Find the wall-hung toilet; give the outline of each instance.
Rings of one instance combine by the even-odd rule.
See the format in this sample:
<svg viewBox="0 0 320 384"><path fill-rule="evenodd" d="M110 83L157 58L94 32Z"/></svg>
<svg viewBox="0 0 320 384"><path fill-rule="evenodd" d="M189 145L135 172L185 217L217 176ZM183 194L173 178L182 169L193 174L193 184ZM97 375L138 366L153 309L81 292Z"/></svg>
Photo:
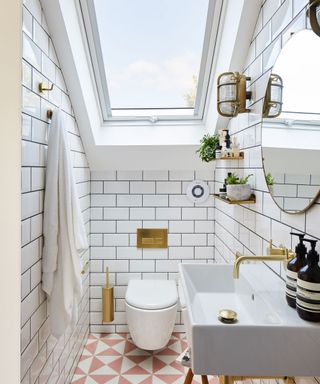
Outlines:
<svg viewBox="0 0 320 384"><path fill-rule="evenodd" d="M171 336L174 327L178 303L178 296L175 281L167 280L130 280L127 289L125 301L128 327L133 341L137 347L147 350L157 350L166 346Z"/></svg>

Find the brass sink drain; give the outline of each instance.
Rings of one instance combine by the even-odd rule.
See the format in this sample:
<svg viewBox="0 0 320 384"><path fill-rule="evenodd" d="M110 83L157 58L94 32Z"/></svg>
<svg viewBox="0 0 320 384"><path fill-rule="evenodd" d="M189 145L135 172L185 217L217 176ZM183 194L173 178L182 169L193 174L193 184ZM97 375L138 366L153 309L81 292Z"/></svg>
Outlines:
<svg viewBox="0 0 320 384"><path fill-rule="evenodd" d="M231 324L236 322L237 320L237 314L235 311L228 309L221 309L218 314L218 318L222 323Z"/></svg>

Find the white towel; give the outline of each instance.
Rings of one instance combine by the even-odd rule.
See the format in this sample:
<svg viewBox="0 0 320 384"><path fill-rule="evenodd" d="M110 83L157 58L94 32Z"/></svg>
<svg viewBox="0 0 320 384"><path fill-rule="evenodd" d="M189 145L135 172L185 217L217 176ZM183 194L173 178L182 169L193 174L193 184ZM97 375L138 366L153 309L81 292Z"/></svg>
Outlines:
<svg viewBox="0 0 320 384"><path fill-rule="evenodd" d="M77 320L77 308L82 292L80 254L88 248L87 236L82 217L74 179L67 134L63 119L63 113L57 109L53 114L48 143L48 148L44 210L44 244L42 260L42 288L47 294L48 299L51 333L56 337L60 337L69 325Z"/></svg>

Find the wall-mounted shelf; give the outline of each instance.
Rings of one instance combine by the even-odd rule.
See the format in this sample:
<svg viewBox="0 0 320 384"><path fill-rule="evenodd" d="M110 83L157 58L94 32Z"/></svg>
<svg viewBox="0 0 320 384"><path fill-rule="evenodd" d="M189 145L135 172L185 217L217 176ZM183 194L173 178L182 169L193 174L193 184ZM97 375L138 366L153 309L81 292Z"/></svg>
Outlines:
<svg viewBox="0 0 320 384"><path fill-rule="evenodd" d="M252 194L250 198L247 200L231 200L226 197L221 196L218 194L214 194L215 197L220 200L223 201L228 204L238 205L243 204L255 204L256 202L256 198L254 194Z"/></svg>
<svg viewBox="0 0 320 384"><path fill-rule="evenodd" d="M243 160L244 158L244 152L240 152L239 156L237 157L232 157L226 156L215 159L217 160Z"/></svg>

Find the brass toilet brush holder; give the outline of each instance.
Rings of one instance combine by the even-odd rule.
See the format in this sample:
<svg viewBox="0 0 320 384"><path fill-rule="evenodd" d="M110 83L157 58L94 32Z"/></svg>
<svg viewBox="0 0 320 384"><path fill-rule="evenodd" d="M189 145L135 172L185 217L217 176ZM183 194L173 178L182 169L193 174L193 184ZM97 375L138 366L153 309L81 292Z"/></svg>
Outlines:
<svg viewBox="0 0 320 384"><path fill-rule="evenodd" d="M102 322L105 323L112 322L114 319L114 296L113 287L109 287L109 272L107 267L106 272L106 286L102 288Z"/></svg>

